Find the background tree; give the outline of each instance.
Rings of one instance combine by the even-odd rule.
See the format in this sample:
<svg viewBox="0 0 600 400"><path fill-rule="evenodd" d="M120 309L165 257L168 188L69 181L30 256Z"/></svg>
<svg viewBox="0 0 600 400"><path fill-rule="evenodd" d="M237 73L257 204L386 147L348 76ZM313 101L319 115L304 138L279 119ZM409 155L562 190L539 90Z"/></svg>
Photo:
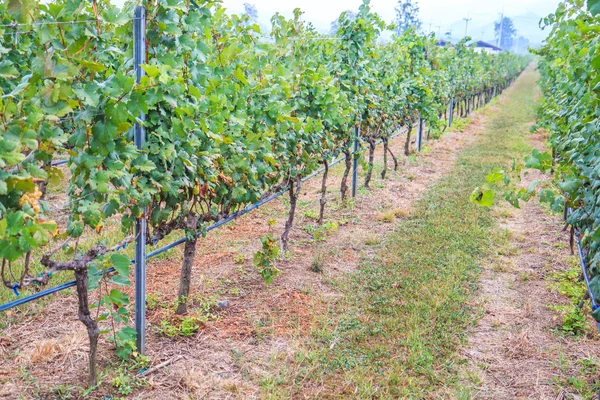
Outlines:
<svg viewBox="0 0 600 400"><path fill-rule="evenodd" d="M514 43L516 37L517 31L511 18L507 17L502 17L499 21L495 22L495 35L498 40L499 46L500 47L505 50L510 50Z"/></svg>
<svg viewBox="0 0 600 400"><path fill-rule="evenodd" d="M258 12L256 6L252 4L248 3L243 3L244 9L244 14L247 15L251 23L257 23L258 19Z"/></svg>
<svg viewBox="0 0 600 400"><path fill-rule="evenodd" d="M528 53L528 49L531 43L529 39L523 36L519 36L516 40L515 49L515 53L520 54L526 54Z"/></svg>
<svg viewBox="0 0 600 400"><path fill-rule="evenodd" d="M337 19L332 22L331 21L331 25L330 34L334 35L337 33L339 26L339 16ZM350 10L345 10L345 14L350 21L354 20L356 18L356 14L355 12Z"/></svg>
<svg viewBox="0 0 600 400"><path fill-rule="evenodd" d="M395 9L396 13L396 20L395 18L396 27L395 32L397 36L400 36L403 32L412 27L413 27L418 31L421 27L421 22L419 18L419 11L420 11L418 3L416 0L399 0Z"/></svg>

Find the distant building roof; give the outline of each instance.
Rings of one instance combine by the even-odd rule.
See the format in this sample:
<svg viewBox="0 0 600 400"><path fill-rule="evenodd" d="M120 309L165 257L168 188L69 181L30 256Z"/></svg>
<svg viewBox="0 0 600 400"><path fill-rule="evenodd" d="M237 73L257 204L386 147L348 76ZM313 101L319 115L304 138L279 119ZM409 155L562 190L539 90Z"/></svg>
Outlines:
<svg viewBox="0 0 600 400"><path fill-rule="evenodd" d="M504 50L501 48L486 42L480 40L480 41L475 42L473 45L474 47L483 48L487 48L493 50L502 52Z"/></svg>

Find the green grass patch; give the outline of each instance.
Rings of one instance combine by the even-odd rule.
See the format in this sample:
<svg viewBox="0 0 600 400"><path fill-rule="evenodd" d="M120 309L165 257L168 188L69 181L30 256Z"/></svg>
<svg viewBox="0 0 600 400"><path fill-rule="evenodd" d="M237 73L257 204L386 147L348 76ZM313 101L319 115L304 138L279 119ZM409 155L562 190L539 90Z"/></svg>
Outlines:
<svg viewBox="0 0 600 400"><path fill-rule="evenodd" d="M395 231L384 239L375 259L364 259L360 270L338 280L335 287L343 294L318 321L307 344L297 353L292 365L272 364L279 382L263 386L263 395L267 398L293 397L313 391L318 398L388 399L393 398L468 398L471 390L460 379L461 359L457 352L465 342L467 328L475 323L481 310L472 300L477 289L481 264L502 239L490 211L471 204L468 199L473 188L485 181L485 177L493 168L510 164L513 159L522 160L529 149L526 136L528 123L534 119L536 75L530 71L520 79L505 102L491 115L484 135L462 152L455 167L418 202L415 211L396 223Z"/></svg>

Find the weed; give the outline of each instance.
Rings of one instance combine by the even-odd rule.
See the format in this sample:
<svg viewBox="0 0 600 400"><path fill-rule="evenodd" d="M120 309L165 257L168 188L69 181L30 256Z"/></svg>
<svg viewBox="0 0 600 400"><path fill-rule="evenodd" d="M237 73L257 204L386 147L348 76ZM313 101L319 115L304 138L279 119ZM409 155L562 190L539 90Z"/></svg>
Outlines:
<svg viewBox="0 0 600 400"><path fill-rule="evenodd" d="M147 309L151 311L157 309L161 307L163 303L160 299L158 295L154 294L148 294L146 297L146 305Z"/></svg>
<svg viewBox="0 0 600 400"><path fill-rule="evenodd" d="M366 245L371 246L379 245L381 242L381 238L375 235L371 235L366 237L365 242Z"/></svg>
<svg viewBox="0 0 600 400"><path fill-rule="evenodd" d="M198 318L195 318L191 317L189 318L185 318L181 321L180 330L180 335L184 337L194 336L200 327Z"/></svg>
<svg viewBox="0 0 600 400"><path fill-rule="evenodd" d="M395 220L395 214L392 212L387 212L382 214L377 218L381 221L387 223L393 223Z"/></svg>
<svg viewBox="0 0 600 400"><path fill-rule="evenodd" d="M578 267L573 266L564 271L555 272L549 276L550 284L550 288L557 291L562 295L569 297L573 302L577 302L582 298L586 291L586 287L584 282L580 281L581 271Z"/></svg>
<svg viewBox="0 0 600 400"><path fill-rule="evenodd" d="M112 379L112 385L117 389L117 393L123 395L128 395L133 393L133 389L132 385L134 385L133 379L122 372L116 377Z"/></svg>
<svg viewBox="0 0 600 400"><path fill-rule="evenodd" d="M471 124L471 119L469 118L460 118L454 120L452 126L452 130L456 132L464 132L468 126L469 127Z"/></svg>
<svg viewBox="0 0 600 400"><path fill-rule="evenodd" d="M245 254L241 253L237 255L236 255L234 259L234 261L235 263L240 265L245 264L246 260L246 258Z"/></svg>
<svg viewBox="0 0 600 400"><path fill-rule="evenodd" d="M324 254L320 251L318 251L314 256L312 261L311 263L310 270L313 272L318 273L322 273L324 269L325 259Z"/></svg>
<svg viewBox="0 0 600 400"><path fill-rule="evenodd" d="M561 332L571 335L576 336L587 333L588 325L586 315L577 305L586 292L586 288L585 283L580 280L581 272L577 265L571 265L569 269L549 274L550 288L567 297L571 300L571 304L567 305L552 305L548 307L562 316L563 321L561 327Z"/></svg>
<svg viewBox="0 0 600 400"><path fill-rule="evenodd" d="M274 262L277 258L279 254L279 248L276 239L270 234L261 239L263 249L255 253L253 261L254 266L257 268L261 276L266 284L270 284L280 272L275 266Z"/></svg>
<svg viewBox="0 0 600 400"><path fill-rule="evenodd" d="M62 400L70 400L76 398L76 394L74 393L75 389L79 389L68 384L65 384L55 387L53 391L56 396L57 399Z"/></svg>
<svg viewBox="0 0 600 400"><path fill-rule="evenodd" d="M338 230L339 226L337 222L326 222L317 229L315 230L314 235L313 234L315 240L320 241L325 241L330 234Z"/></svg>
<svg viewBox="0 0 600 400"><path fill-rule="evenodd" d="M388 223L392 223L394 222L396 218L400 218L404 217L408 214L407 211L400 209L395 209L383 213L378 216L377 219L383 222Z"/></svg>
<svg viewBox="0 0 600 400"><path fill-rule="evenodd" d="M303 214L306 218L314 220L318 220L319 219L319 215L315 210L309 209L305 211L304 210Z"/></svg>
<svg viewBox="0 0 600 400"><path fill-rule="evenodd" d="M178 335L179 331L178 327L170 322L166 320L162 320L161 322L160 320L160 326L157 330L157 332L161 335L172 338Z"/></svg>
<svg viewBox="0 0 600 400"><path fill-rule="evenodd" d="M562 332L575 336L583 334L587 332L587 320L586 316L578 306L574 305L563 306L561 305L552 305L547 307L559 313L562 317L563 321L561 327Z"/></svg>
<svg viewBox="0 0 600 400"><path fill-rule="evenodd" d="M157 332L161 335L171 338L178 336L185 337L189 337L195 335L198 331L201 325L202 325L208 321L205 317L190 316L192 317L186 317L175 323L165 320L160 321L160 327L157 328Z"/></svg>

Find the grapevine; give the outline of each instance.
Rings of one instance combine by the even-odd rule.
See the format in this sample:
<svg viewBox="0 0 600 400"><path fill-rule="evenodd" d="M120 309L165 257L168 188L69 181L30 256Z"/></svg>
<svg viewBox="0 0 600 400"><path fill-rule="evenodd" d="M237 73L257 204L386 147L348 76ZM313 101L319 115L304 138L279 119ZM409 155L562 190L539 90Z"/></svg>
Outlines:
<svg viewBox="0 0 600 400"><path fill-rule="evenodd" d="M537 51L541 76L540 85L544 94L538 117L538 125L551 133L552 154L535 152L527 160L526 166L553 173L558 191L546 188L540 191L541 198L556 208L563 206L574 211L568 217L568 222L573 228L573 233L587 249L587 258L589 262L590 290L595 298L600 298L600 209L598 205L600 182L600 171L597 159L600 146L598 131L600 124L598 109L600 98L600 56L598 52L598 39L600 31L600 1L588 0L587 5L582 1L570 0L560 4L556 12L543 19L543 24L551 30L545 45ZM530 197L531 191L513 194L514 199ZM600 323L600 310L594 309L592 314Z"/></svg>

